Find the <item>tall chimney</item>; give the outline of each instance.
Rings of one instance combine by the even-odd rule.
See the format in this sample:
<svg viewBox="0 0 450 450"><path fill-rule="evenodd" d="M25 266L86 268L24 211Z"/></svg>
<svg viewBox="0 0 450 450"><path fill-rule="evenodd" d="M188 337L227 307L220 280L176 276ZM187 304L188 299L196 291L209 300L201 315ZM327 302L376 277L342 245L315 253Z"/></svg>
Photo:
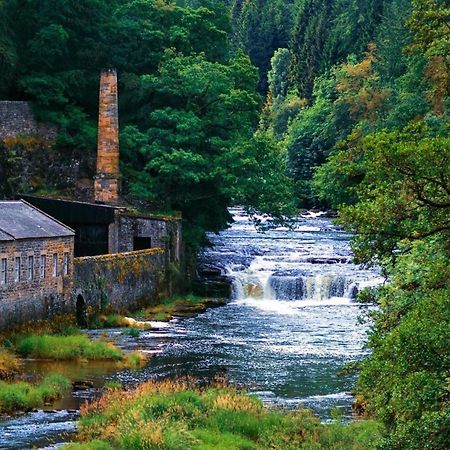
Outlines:
<svg viewBox="0 0 450 450"><path fill-rule="evenodd" d="M101 203L117 204L119 202L120 192L119 147L118 108L117 79L117 73L115 69L106 69L101 72L100 83L99 106L98 137L97 160L97 172L94 183L95 201Z"/></svg>

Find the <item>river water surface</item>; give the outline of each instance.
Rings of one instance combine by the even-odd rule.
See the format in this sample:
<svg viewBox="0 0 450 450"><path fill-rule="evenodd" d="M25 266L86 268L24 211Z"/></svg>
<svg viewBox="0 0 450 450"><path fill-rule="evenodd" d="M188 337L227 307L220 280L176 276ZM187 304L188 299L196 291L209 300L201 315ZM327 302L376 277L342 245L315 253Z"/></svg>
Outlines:
<svg viewBox="0 0 450 450"><path fill-rule="evenodd" d="M233 210L235 222L230 229L210 238L214 246L200 255L201 263L220 268L233 279L233 298L226 306L211 309L195 317L173 319L169 324L157 323L153 329L141 333L138 338L122 335L120 330L110 330L111 335L125 348L139 348L154 355L144 369L138 372L126 371L108 375L106 370L101 379L115 379L129 385L148 379L190 375L207 380L217 375L225 375L230 382L245 386L267 404L293 408L301 404L311 408L326 421L331 407L338 406L351 415L353 378L337 375L344 363L363 357L368 325L359 321L369 307L357 304L353 299L360 289L377 285L383 281L376 270L363 270L353 264L347 234L333 225L330 219L312 216L299 219L293 230L278 228L259 234L243 212L237 209ZM54 448L52 444L68 440L66 433L73 431L76 414L69 409L77 407L83 398L95 395L96 390L63 400L59 407L63 410L52 414L40 411L0 423L0 449ZM98 371L90 377L98 384Z"/></svg>

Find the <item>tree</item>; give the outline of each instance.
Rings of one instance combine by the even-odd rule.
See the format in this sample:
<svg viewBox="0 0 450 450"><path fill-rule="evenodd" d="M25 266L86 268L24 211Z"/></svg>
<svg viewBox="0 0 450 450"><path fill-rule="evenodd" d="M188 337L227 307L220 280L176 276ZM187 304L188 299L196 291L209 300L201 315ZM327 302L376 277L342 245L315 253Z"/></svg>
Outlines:
<svg viewBox="0 0 450 450"><path fill-rule="evenodd" d="M272 203L274 214L281 215L284 189L277 193L273 188L268 195L263 193L258 197L245 191L259 187L264 176L262 168L267 166L265 159L277 158L277 147L268 147L262 139L251 138L258 118L259 97L256 93L257 74L246 55L239 52L228 65L207 61L204 55L186 56L167 50L161 64L157 75L142 75L142 87L146 98L154 98L152 111L140 125L140 131L129 127L125 129L126 139L124 144L128 165L127 170L134 175L130 183L131 192L138 197L148 199L161 209L173 209L182 211L194 246L201 244L205 230L219 231L225 227L230 219L227 208L234 199L238 199L255 208L261 208L268 212ZM267 174L267 181L273 179L272 173L283 174L283 167L278 161Z"/></svg>
<svg viewBox="0 0 450 450"><path fill-rule="evenodd" d="M381 448L436 449L442 450L446 448L445 436L449 429L448 374L449 362L446 350L450 344L448 305L450 290L448 269L450 228L450 138L438 127L434 128L422 121L412 123L401 130L379 131L346 143L318 172L315 183L330 200L336 200L336 191L343 193L352 198L354 205L341 205L339 222L355 234L353 244L356 260L361 263L380 265L391 283L377 291L376 298L381 308L374 315L374 324L368 344L373 353L362 362L357 386L368 411L383 421L389 430Z"/></svg>
<svg viewBox="0 0 450 450"><path fill-rule="evenodd" d="M423 54L428 61L428 67L426 73L431 82L433 87L428 92L428 96L433 106L434 113L440 115L444 114L447 100L450 92L450 5L447 0L442 1L432 0L413 0L413 10L412 15L409 21L409 25L414 34L414 41L409 50Z"/></svg>

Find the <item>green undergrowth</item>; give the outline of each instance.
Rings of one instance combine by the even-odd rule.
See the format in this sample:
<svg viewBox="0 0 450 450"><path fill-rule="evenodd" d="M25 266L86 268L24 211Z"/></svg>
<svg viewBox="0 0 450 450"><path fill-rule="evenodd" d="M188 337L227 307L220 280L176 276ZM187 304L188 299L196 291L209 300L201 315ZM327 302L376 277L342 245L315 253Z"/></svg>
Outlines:
<svg viewBox="0 0 450 450"><path fill-rule="evenodd" d="M366 450L375 449L382 432L380 425L374 421L364 420L356 421L346 425L336 421L330 424L323 424L311 412L302 409L292 412L281 410L268 410L257 398L220 383L216 383L204 389L200 388L192 380L148 382L139 386L134 391L108 390L103 397L83 407L78 426L77 443L65 445L66 450L103 449L125 449L142 450L146 449L195 450L307 449Z"/></svg>
<svg viewBox="0 0 450 450"><path fill-rule="evenodd" d="M11 382L0 381L0 413L12 413L19 410L27 410L33 408L37 408L52 402L61 397L62 393L71 387L70 381L58 374L50 374L44 378L41 382L35 385L23 381L15 382Z"/></svg>

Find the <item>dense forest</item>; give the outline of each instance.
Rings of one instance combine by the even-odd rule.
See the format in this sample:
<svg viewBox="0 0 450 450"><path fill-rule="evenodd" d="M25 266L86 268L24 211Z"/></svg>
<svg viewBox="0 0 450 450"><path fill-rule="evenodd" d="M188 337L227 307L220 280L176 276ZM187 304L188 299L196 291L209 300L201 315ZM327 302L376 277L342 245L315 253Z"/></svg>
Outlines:
<svg viewBox="0 0 450 450"><path fill-rule="evenodd" d="M389 431L380 446L387 449L446 449L450 432L449 357L450 288L449 284L450 176L449 100L450 88L450 2L446 0L184 0L175 2L160 0L4 0L0 2L0 96L4 99L32 100L37 116L60 126L57 150L62 159L75 151L83 159L95 153L99 69L113 65L120 73L120 100L122 168L129 197L147 202L159 210L182 210L187 224L188 239L199 246L206 231L219 231L229 223L228 205L237 203L280 219L300 208L331 208L339 211L339 223L355 233L353 247L358 263L381 265L389 282L376 293L364 292L360 300L377 301L380 307L373 315L374 325L368 344L372 354L359 365L358 396L365 413L381 420ZM3 147L1 152L3 195L10 195L16 187L12 174L18 149Z"/></svg>

